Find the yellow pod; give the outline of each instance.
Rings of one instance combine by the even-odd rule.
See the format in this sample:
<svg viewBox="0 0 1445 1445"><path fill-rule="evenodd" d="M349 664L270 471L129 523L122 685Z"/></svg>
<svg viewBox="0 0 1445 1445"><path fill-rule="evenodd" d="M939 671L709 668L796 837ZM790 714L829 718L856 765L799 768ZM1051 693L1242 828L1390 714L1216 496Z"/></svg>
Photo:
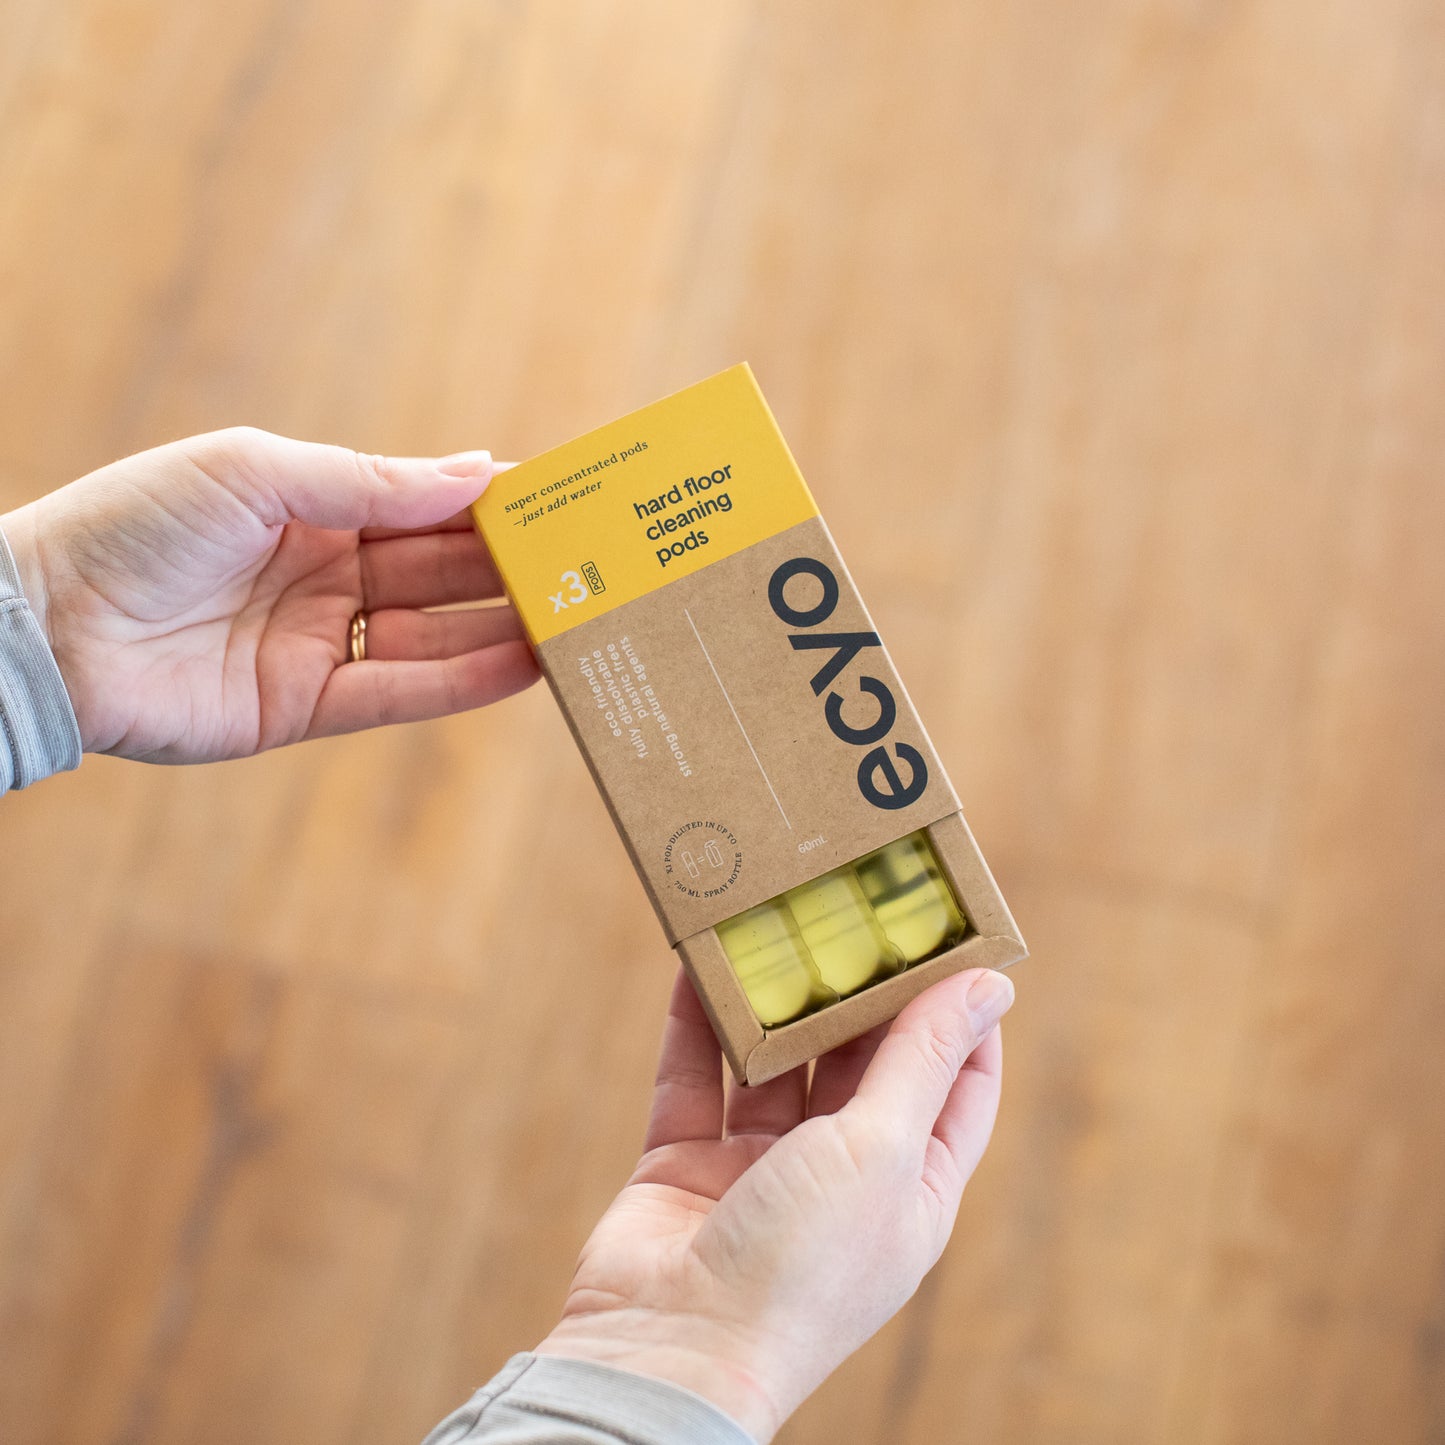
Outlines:
<svg viewBox="0 0 1445 1445"><path fill-rule="evenodd" d="M790 911L776 898L716 925L716 933L757 1017L766 1028L782 1024L821 1004L835 1001L837 995L822 984Z"/></svg>
<svg viewBox="0 0 1445 1445"><path fill-rule="evenodd" d="M857 991L884 973L897 971L904 961L885 936L850 865L846 865L790 890L784 897L823 982L841 995Z"/></svg>
<svg viewBox="0 0 1445 1445"><path fill-rule="evenodd" d="M958 942L966 930L966 923L923 832L918 832L899 839L854 864L863 890L886 937L908 963L916 963Z"/></svg>

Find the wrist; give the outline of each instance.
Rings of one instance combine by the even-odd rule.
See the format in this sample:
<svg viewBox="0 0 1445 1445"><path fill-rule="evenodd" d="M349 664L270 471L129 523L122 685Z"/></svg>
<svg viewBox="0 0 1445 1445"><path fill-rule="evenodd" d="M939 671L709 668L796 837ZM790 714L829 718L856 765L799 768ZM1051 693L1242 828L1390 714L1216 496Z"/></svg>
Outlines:
<svg viewBox="0 0 1445 1445"><path fill-rule="evenodd" d="M688 1390L715 1405L763 1445L772 1440L785 1417L756 1371L746 1362L750 1354L747 1344L722 1326L706 1325L693 1316L662 1318L643 1310L622 1309L566 1316L536 1348L535 1353L583 1359L668 1382Z"/></svg>
<svg viewBox="0 0 1445 1445"><path fill-rule="evenodd" d="M56 622L61 618L53 605L52 582L56 574L46 566L47 541L44 526L43 508L47 499L43 498L0 516L0 528L10 549L21 590L59 673L79 735L82 753L96 750L96 743L83 715L83 700L87 691L78 673L76 660L65 639L57 636Z"/></svg>
<svg viewBox="0 0 1445 1445"><path fill-rule="evenodd" d="M47 624L49 595L41 559L33 503L0 516L0 530L4 535L15 563L21 587L31 610L48 642L50 638Z"/></svg>
<svg viewBox="0 0 1445 1445"><path fill-rule="evenodd" d="M0 635L4 666L0 682L0 708L5 726L0 741L0 792L22 787L80 765L83 746L68 685L43 624L45 597L44 581L37 581L33 519L26 508L0 517Z"/></svg>

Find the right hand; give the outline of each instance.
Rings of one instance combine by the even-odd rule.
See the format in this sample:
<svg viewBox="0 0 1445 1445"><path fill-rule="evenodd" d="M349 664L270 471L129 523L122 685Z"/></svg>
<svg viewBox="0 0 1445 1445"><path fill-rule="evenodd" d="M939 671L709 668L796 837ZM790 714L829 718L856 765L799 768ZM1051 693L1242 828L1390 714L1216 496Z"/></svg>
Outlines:
<svg viewBox="0 0 1445 1445"><path fill-rule="evenodd" d="M893 1023L819 1059L809 1088L806 1066L755 1088L732 1088L725 1104L718 1046L689 982L680 976L674 992L643 1158L584 1248L560 1323L538 1350L594 1360L677 1383L713 1401L761 1441L768 1441L796 1406L909 1299L949 1239L963 1190L989 1140L999 1101L1002 1055L997 1022L1014 1000L1011 981L990 970L973 970L940 982L912 1002Z"/></svg>

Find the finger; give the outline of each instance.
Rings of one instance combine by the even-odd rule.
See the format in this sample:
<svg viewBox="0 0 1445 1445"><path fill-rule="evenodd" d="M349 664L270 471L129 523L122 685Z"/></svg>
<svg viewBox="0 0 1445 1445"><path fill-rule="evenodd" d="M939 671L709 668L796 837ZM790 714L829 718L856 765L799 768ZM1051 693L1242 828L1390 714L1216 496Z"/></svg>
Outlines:
<svg viewBox="0 0 1445 1445"><path fill-rule="evenodd" d="M464 452L440 459L386 457L355 452L346 448L296 440L242 426L177 443L194 465L229 492L243 496L264 520L276 526L295 519L322 528L349 530L366 527L413 528L437 524L467 508L483 492L495 469L487 451Z"/></svg>
<svg viewBox="0 0 1445 1445"><path fill-rule="evenodd" d="M438 523L417 528L369 527L361 530L360 537L363 542L386 540L432 533L475 532L475 526L470 509L464 509Z"/></svg>
<svg viewBox="0 0 1445 1445"><path fill-rule="evenodd" d="M645 1152L670 1144L702 1139L721 1139L724 1111L720 1048L688 977L679 969L670 1001L644 1145Z"/></svg>
<svg viewBox="0 0 1445 1445"><path fill-rule="evenodd" d="M359 550L363 600L368 609L423 607L500 597L505 589L489 553L474 533L455 532L426 534L365 543Z"/></svg>
<svg viewBox="0 0 1445 1445"><path fill-rule="evenodd" d="M875 1125L903 1135L921 1152L968 1057L1013 1001L1013 985L1003 974L982 968L953 976L930 988L913 1000L894 1022L861 1079L854 1099L847 1107L874 1116Z"/></svg>
<svg viewBox="0 0 1445 1445"><path fill-rule="evenodd" d="M454 532L459 531L477 531L471 508L465 508L437 525L420 528L372 527L361 530L361 540L384 540L413 535L426 531ZM494 459L492 465L492 478L516 467L519 463ZM456 458L444 458L443 462L451 462Z"/></svg>
<svg viewBox="0 0 1445 1445"><path fill-rule="evenodd" d="M976 1168L988 1144L997 1115L1001 1094L1003 1052L1001 1028L995 1027L983 1039L970 1056L955 1082L933 1128L933 1138L947 1154L957 1175L960 1189Z"/></svg>
<svg viewBox="0 0 1445 1445"><path fill-rule="evenodd" d="M834 1113L852 1098L866 1069L888 1031L886 1022L820 1057L815 1064L808 1107L809 1118Z"/></svg>
<svg viewBox="0 0 1445 1445"><path fill-rule="evenodd" d="M516 612L509 606L489 606L480 608L435 613L400 609L373 612L367 615L366 650L368 659L389 661L446 659L523 638L523 630Z"/></svg>
<svg viewBox="0 0 1445 1445"><path fill-rule="evenodd" d="M803 1121L806 1114L808 1087L808 1069L805 1063L761 1085L735 1086L730 1090L726 1108L725 1128L729 1137L745 1134L783 1135Z"/></svg>
<svg viewBox="0 0 1445 1445"><path fill-rule="evenodd" d="M462 712L490 704L527 687L540 675L533 652L525 642L512 641L453 657L429 661L364 661L344 664L334 669L318 700L307 737L327 736L397 723L418 721Z"/></svg>

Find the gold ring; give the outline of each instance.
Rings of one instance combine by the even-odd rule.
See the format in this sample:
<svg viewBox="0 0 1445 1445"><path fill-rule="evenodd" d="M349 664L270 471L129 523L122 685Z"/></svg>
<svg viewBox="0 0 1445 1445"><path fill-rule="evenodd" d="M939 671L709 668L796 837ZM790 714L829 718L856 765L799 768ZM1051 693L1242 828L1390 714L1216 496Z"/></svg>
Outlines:
<svg viewBox="0 0 1445 1445"><path fill-rule="evenodd" d="M350 625L350 661L355 662L365 661L367 655L366 644L367 618L364 611L358 610L352 617Z"/></svg>

